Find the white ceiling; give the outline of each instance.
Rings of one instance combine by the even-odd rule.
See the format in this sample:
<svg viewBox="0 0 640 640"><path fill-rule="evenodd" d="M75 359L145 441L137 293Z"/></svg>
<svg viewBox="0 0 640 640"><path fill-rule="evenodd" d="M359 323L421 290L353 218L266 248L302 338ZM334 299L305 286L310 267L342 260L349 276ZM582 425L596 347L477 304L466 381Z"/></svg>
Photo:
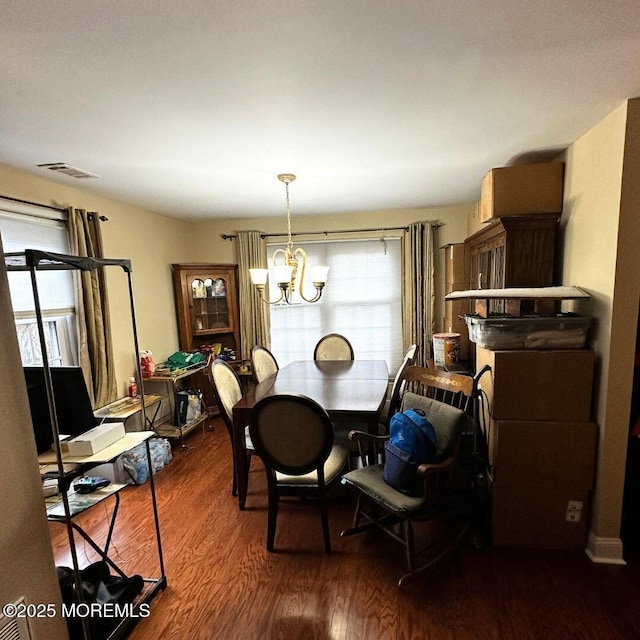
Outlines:
<svg viewBox="0 0 640 640"><path fill-rule="evenodd" d="M492 167L553 157L626 99L640 95L640 4L639 0L305 0L2 0L0 7L0 162L125 202L184 218L270 216L284 213L284 189L275 174L291 171L299 177L290 189L293 215L431 206L476 200L483 175ZM37 163L64 162L102 177L80 180L37 168Z"/></svg>

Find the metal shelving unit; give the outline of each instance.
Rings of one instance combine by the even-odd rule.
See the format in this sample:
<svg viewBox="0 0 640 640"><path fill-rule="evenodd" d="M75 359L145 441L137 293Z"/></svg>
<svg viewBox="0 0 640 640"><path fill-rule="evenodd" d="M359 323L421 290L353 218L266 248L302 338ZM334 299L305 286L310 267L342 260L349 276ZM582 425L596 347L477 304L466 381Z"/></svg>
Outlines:
<svg viewBox="0 0 640 640"><path fill-rule="evenodd" d="M85 258L30 249L20 253L8 253L4 255L7 271L21 271L30 273L40 344L43 356L43 367L49 413L54 439L50 459L51 463L46 470L46 476L58 479L62 507L61 515L56 515L54 520L66 525L76 591L82 601L81 577L74 534L78 526L71 520L77 513L76 507L70 504L68 490L74 479L100 464L100 461L70 459L63 454L60 437L60 430L56 411L50 365L48 361L44 324L36 275L38 271L63 270L91 271L99 268L115 266L121 268L127 277L134 345L137 367L138 379L142 379L139 352L130 261L122 259L105 259ZM167 584L163 556L153 471L149 445L150 433L140 433L138 438L146 444L151 504L153 515L160 576L144 579L144 588L133 604L133 616L123 618L107 637L111 640L124 637L139 620L137 613L141 610L141 605L149 603ZM88 618L81 618L84 640L92 640ZM141 400L142 424L147 424L144 391L141 389ZM120 571L112 560L105 556L109 565Z"/></svg>
<svg viewBox="0 0 640 640"><path fill-rule="evenodd" d="M159 436L174 439L179 439L183 451L188 449L184 442L184 437L199 426L203 429L208 418L208 414L201 405L199 415L187 422L182 423L179 414L175 409L175 400L178 389L178 383L196 373L204 371L208 368L209 363L208 362L186 368L177 370L166 375L156 375L149 377L143 379L143 385L148 382L158 382L166 384L169 388L166 394L173 400L170 400L171 412L175 417L169 418L158 424L154 424L152 428Z"/></svg>

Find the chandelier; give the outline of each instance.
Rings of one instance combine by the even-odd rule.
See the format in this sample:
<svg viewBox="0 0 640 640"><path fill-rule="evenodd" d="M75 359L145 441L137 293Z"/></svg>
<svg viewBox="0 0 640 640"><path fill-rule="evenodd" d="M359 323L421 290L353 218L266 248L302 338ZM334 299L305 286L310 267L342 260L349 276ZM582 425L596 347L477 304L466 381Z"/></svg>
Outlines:
<svg viewBox="0 0 640 640"><path fill-rule="evenodd" d="M325 266L308 267L315 293L311 298L304 295L303 284L307 262L307 253L301 248L293 248L291 229L291 217L289 195L289 184L295 180L296 176L292 174L278 174L278 179L285 184L286 196L287 222L288 241L285 249L277 249L272 256L273 266L273 274L277 285L280 290L280 295L277 300L268 300L265 294L265 290L269 270L259 268L249 269L251 279L263 301L268 304L277 304L283 300L288 304L292 303L296 290L301 299L309 303L317 302L321 298L323 289L326 283L329 267Z"/></svg>

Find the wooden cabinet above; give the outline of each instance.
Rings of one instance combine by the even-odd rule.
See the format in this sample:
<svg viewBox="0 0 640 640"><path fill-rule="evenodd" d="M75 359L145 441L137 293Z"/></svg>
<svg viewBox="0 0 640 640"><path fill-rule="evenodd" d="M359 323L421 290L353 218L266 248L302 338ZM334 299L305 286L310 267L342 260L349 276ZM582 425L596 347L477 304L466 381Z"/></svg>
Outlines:
<svg viewBox="0 0 640 640"><path fill-rule="evenodd" d="M468 238L465 242L469 258L470 270L470 288L477 289L519 287L541 287L553 285L556 233L560 213L549 215L519 216L500 218ZM494 300L491 304L491 312L503 312L503 303Z"/></svg>
<svg viewBox="0 0 640 640"><path fill-rule="evenodd" d="M172 269L180 345L181 350L192 350L206 344L219 343L237 352L240 346L239 341L237 281L237 265L181 264L173 264Z"/></svg>
<svg viewBox="0 0 640 640"><path fill-rule="evenodd" d="M560 214L501 218L465 240L470 262L470 288L499 288L519 286L532 287L553 285L556 230Z"/></svg>

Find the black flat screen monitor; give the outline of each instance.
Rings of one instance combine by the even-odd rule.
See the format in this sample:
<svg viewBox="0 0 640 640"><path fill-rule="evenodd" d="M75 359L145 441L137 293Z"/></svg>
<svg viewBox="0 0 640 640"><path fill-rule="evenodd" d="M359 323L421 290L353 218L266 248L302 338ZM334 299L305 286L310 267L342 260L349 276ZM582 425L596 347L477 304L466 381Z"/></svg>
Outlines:
<svg viewBox="0 0 640 640"><path fill-rule="evenodd" d="M50 367L52 386L57 418L59 433L74 437L94 427L96 422L84 377L81 367ZM44 369L40 367L24 367L24 371L28 394L33 426L38 454L50 449L54 440L48 404L44 373Z"/></svg>

